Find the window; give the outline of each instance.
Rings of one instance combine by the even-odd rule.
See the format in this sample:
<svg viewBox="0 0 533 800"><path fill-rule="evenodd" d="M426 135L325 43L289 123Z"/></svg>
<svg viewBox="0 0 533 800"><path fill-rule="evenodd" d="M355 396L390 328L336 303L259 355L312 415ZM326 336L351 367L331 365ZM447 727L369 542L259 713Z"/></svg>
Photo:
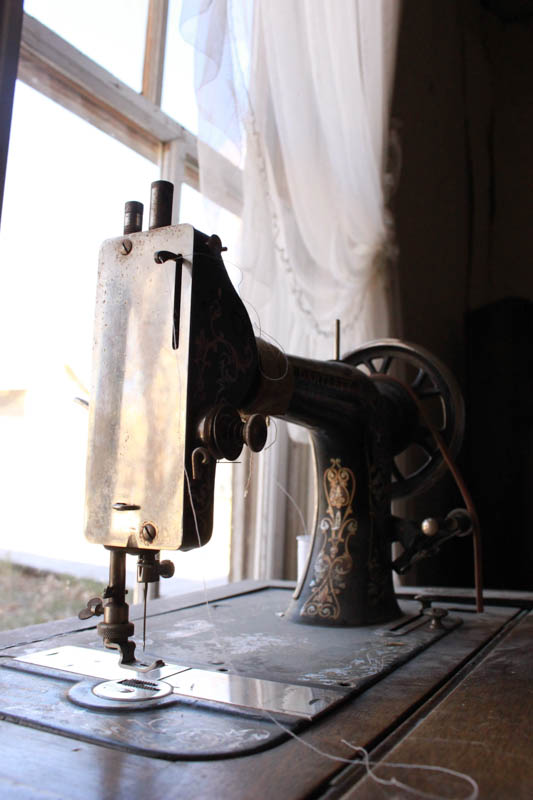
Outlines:
<svg viewBox="0 0 533 800"><path fill-rule="evenodd" d="M79 0L25 0L24 9L27 14L38 20L95 62L107 70L136 91L142 91L144 45L149 4L148 0L93 0L89 3Z"/></svg>
<svg viewBox="0 0 533 800"><path fill-rule="evenodd" d="M4 344L0 373L0 425L3 455L0 467L1 490L6 499L0 555L35 566L91 576L106 584L107 551L86 542L82 534L87 411L73 399L84 395L89 382L97 250L102 240L121 233L123 204L128 200L142 200L147 208L150 182L160 176L175 182L180 218L202 228L204 223L198 188L195 136L179 122L194 123L194 109L168 114L160 107L165 43L173 50L166 63L164 107L170 109L173 79L178 82L184 75L172 75L178 3L171 2L168 36L166 32L166 0L128 0L128 15L122 15L124 2L81 4L58 0L45 3L26 0L23 24L0 239L1 278L0 327ZM212 542L198 553L174 554L177 577L161 585L164 592L201 587L203 580L223 580L229 566L229 522L231 510L231 466L222 464L218 470L219 503ZM238 230L239 180L233 166L220 157L229 185L226 210L223 197L217 197L226 226ZM52 618L54 611L44 609L43 618ZM42 592L37 601L43 606L47 598ZM61 606L56 616L68 613ZM184 577L196 579L185 585Z"/></svg>
<svg viewBox="0 0 533 800"><path fill-rule="evenodd" d="M181 37L179 29L182 0L170 0L165 53L165 58L162 89L162 110L193 133L198 134L198 117L196 105L194 86L194 48Z"/></svg>
<svg viewBox="0 0 533 800"><path fill-rule="evenodd" d="M90 546L79 533L83 530L84 484L87 411L73 401L76 396L86 397L91 378L91 351L96 271L100 242L121 232L123 200L142 188L147 196L150 182L158 177L157 166L31 88L19 83L16 90L0 244L2 290L0 294L0 334L4 344L0 389L24 391L24 420L15 419L22 438L13 440L11 452L3 448L1 480L5 525L16 535L3 537L2 549L16 558L22 553L38 555L41 567L52 566L61 561L106 563L106 553ZM5 428L10 415L2 418Z"/></svg>

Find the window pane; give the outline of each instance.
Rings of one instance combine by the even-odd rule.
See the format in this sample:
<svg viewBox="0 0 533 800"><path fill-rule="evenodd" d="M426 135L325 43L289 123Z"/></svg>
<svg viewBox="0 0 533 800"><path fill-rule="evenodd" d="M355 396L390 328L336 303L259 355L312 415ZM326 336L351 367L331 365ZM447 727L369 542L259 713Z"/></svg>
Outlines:
<svg viewBox="0 0 533 800"><path fill-rule="evenodd" d="M83 523L87 410L73 401L76 396L88 397L98 250L102 241L122 233L124 200L142 200L148 208L150 183L158 177L158 167L24 84L18 83L16 89L0 240L0 420L1 443L0 478L3 522L0 537L0 557L22 553L24 562L69 573L71 565L57 562L88 562L86 573L105 581L108 553L84 540Z"/></svg>
<svg viewBox="0 0 533 800"><path fill-rule="evenodd" d="M24 10L55 32L71 44L137 91L141 92L148 5L148 0L55 0L24 0Z"/></svg>
<svg viewBox="0 0 533 800"><path fill-rule="evenodd" d="M198 134L198 117L194 85L194 48L182 38L180 31L181 0L170 0L169 7L162 100L161 106L163 111L194 133Z"/></svg>

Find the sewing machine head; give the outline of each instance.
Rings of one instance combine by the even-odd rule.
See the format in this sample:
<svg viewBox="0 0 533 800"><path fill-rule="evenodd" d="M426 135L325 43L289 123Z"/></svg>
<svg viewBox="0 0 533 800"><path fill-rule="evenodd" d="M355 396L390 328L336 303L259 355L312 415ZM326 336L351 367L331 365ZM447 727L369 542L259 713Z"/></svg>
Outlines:
<svg viewBox="0 0 533 800"><path fill-rule="evenodd" d="M467 512L456 512L444 521L426 521L425 529L391 516L391 499L420 491L438 479L446 467L420 403L427 397L436 398L441 412L440 435L453 453L461 443L463 417L462 402L454 381L445 368L423 350L393 340L366 346L340 360L321 362L286 355L255 337L244 307L225 271L219 237L208 237L187 225L170 226L171 185L155 182L149 230L143 233L138 204L127 204L125 234L102 245L98 283L87 483L86 538L111 550L110 581L102 602L91 601L84 615L104 613L99 628L106 645L120 649L124 663L135 659L125 594L125 557L128 552L139 557L138 580L145 583L171 574L171 563L157 561L159 550L188 549L206 544L211 534L216 460L238 458L244 444L258 452L265 445L267 416L276 415L309 428L318 472L316 526L307 567L286 618L310 624L359 625L388 621L399 614L392 583L392 566L403 572L419 557L435 550L447 538L470 530ZM414 441L426 452L423 461L406 477L394 460ZM396 540L404 545L404 554L392 562L391 545ZM414 369L414 377L405 378L405 371Z"/></svg>

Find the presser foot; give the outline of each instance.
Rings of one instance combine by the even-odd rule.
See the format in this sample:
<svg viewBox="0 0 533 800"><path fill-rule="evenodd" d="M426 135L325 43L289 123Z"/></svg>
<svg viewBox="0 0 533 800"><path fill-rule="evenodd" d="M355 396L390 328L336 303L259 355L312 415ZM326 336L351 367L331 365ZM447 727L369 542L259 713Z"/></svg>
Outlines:
<svg viewBox="0 0 533 800"><path fill-rule="evenodd" d="M157 658L152 661L148 660L138 661L134 654L136 643L132 641L128 641L124 643L105 642L105 646L109 649L118 650L120 654L118 662L120 667L137 672L146 673L164 666L165 662L161 659Z"/></svg>

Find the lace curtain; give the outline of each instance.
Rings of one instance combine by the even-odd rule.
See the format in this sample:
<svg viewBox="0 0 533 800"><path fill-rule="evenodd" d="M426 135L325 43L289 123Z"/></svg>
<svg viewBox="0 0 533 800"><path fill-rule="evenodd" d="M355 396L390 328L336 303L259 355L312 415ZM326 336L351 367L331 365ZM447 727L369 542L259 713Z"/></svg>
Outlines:
<svg viewBox="0 0 533 800"><path fill-rule="evenodd" d="M385 172L389 140L389 110L401 0L194 0L183 0L181 33L196 45L196 86L199 114L200 150L201 185L214 195L218 176L211 149L222 152L243 168L242 246L239 265L243 274L240 291L260 336L273 337L287 352L314 358L333 358L334 322L340 318L343 353L370 339L391 334L391 280L395 241L386 205L390 179ZM264 473L259 527L268 540L276 538L272 526L278 527L285 497L273 487L284 476L279 454L265 456L259 468ZM286 441L275 445L281 453L286 451ZM280 562L270 553L264 563ZM269 570L258 565L256 575ZM280 428L278 438L287 436Z"/></svg>
<svg viewBox="0 0 533 800"><path fill-rule="evenodd" d="M389 333L390 315L388 294L393 240L386 208L387 177L384 172L388 138L389 105L394 65L400 0L184 0L182 8L182 33L195 44L197 54L196 73L200 139L243 166L243 236L240 264L243 274L241 295L255 307L262 329L276 338L288 351L319 358L332 356L334 320L341 319L344 350L370 338ZM200 157L203 186L217 181L216 169L210 162L210 149L201 147Z"/></svg>

